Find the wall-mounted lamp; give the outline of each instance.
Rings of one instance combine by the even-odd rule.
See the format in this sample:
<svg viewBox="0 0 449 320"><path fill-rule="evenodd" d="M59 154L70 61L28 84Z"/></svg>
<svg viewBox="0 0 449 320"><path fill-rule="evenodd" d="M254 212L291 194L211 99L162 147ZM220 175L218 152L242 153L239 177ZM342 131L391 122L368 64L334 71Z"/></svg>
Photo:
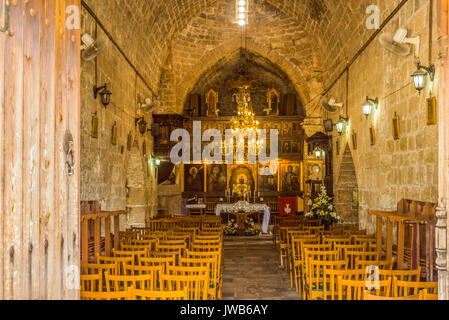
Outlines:
<svg viewBox="0 0 449 320"><path fill-rule="evenodd" d="M315 155L317 159L321 159L323 157L324 159L325 155L325 152L319 148L318 148L314 151L315 153Z"/></svg>
<svg viewBox="0 0 449 320"><path fill-rule="evenodd" d="M378 108L379 102L378 98L374 99L370 99L367 95L366 100L366 101L363 105L363 112L366 117L367 118L368 118L372 111L372 108L374 104L376 111Z"/></svg>
<svg viewBox="0 0 449 320"><path fill-rule="evenodd" d="M348 120L347 118L344 118L340 116L340 119L336 125L337 131L339 134L341 136L347 124Z"/></svg>
<svg viewBox="0 0 449 320"><path fill-rule="evenodd" d="M159 159L155 159L155 164L156 166L160 166L161 164L161 160Z"/></svg>
<svg viewBox="0 0 449 320"><path fill-rule="evenodd" d="M105 108L106 107L110 104L110 98L112 94L107 88L107 87L106 83L104 86L100 87L94 86L93 90L94 92L94 98L97 99L99 93L101 96L101 101Z"/></svg>
<svg viewBox="0 0 449 320"><path fill-rule="evenodd" d="M136 127L138 124L139 128L139 132L143 135L147 132L147 123L144 118L143 116L139 118L137 118L135 119L135 123Z"/></svg>
<svg viewBox="0 0 449 320"><path fill-rule="evenodd" d="M428 67L422 66L419 61L417 64L417 70L412 76L414 80L414 84L416 89L420 94L422 90L423 90L425 86L426 78L427 74L429 74L430 79L433 83L435 76L435 65L433 64Z"/></svg>

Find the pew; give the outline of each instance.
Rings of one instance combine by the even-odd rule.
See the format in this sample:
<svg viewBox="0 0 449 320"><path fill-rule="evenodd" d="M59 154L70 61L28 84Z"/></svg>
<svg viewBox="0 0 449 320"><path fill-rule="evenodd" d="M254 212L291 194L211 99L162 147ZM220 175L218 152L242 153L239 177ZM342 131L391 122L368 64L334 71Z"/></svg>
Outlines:
<svg viewBox="0 0 449 320"><path fill-rule="evenodd" d="M398 269L415 269L422 265L426 281L434 281L434 270L435 266L434 255L434 244L436 217L435 204L402 199L398 204L397 211L392 212L378 211L370 210L369 214L376 217L376 228L377 250L380 255L382 252L382 242L384 238L383 229L383 222L386 221L387 225L385 238L386 238L386 250L385 254L387 260L392 259L395 248L397 265ZM395 247L393 238L395 223L397 228L397 242Z"/></svg>
<svg viewBox="0 0 449 320"><path fill-rule="evenodd" d="M126 211L118 211L108 212L102 211L99 203L94 201L95 202L82 202L80 219L81 225L81 263L87 263L94 260L97 255L103 252L105 256L112 256L112 248L119 250L120 248L120 240L119 236L120 228L119 216L126 214ZM104 224L105 235L104 240L101 236L101 228ZM111 221L114 221L113 239L112 237Z"/></svg>

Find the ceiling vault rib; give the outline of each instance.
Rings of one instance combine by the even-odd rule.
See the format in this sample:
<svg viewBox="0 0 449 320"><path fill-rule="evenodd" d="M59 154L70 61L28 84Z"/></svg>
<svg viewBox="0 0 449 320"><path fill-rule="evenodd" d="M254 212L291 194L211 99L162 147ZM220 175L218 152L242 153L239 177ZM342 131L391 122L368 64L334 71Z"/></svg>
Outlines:
<svg viewBox="0 0 449 320"><path fill-rule="evenodd" d="M84 0L81 1L83 7L95 21L98 26L103 30L105 34L117 49L126 61L129 64L136 74L142 81L145 85L151 92L154 95L156 95L154 91L143 76L142 75L135 66L130 60L125 53L112 36L107 30L101 22L99 18L97 16Z"/></svg>

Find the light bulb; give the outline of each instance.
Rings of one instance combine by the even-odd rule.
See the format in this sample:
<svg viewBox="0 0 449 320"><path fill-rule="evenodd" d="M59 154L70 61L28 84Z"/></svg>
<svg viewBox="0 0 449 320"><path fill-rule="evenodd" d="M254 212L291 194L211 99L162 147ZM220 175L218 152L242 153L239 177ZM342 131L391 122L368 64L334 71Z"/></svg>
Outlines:
<svg viewBox="0 0 449 320"><path fill-rule="evenodd" d="M244 0L240 0L238 4L240 4L238 5L242 7L246 5L246 1Z"/></svg>
<svg viewBox="0 0 449 320"><path fill-rule="evenodd" d="M239 7L239 13L245 13L246 12L246 8L244 7Z"/></svg>
<svg viewBox="0 0 449 320"><path fill-rule="evenodd" d="M246 16L245 13L240 13L239 15L239 19L242 20L244 20Z"/></svg>

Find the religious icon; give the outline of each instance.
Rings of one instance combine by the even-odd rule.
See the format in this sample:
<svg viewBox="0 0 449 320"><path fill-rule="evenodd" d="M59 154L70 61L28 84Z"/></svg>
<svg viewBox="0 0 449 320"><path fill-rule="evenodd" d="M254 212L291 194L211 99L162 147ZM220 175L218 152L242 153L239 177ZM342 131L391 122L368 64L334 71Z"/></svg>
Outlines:
<svg viewBox="0 0 449 320"><path fill-rule="evenodd" d="M207 192L223 192L227 190L227 166L225 165L207 165Z"/></svg>
<svg viewBox="0 0 449 320"><path fill-rule="evenodd" d="M436 97L432 97L432 98L427 99L427 125L434 125L437 123L436 118Z"/></svg>
<svg viewBox="0 0 449 320"><path fill-rule="evenodd" d="M205 174L204 169L204 165L184 165L184 191L193 192L204 192L204 176Z"/></svg>
<svg viewBox="0 0 449 320"><path fill-rule="evenodd" d="M281 192L299 192L301 188L300 187L300 165L298 164L282 164L281 167L281 174L280 172L281 180Z"/></svg>
<svg viewBox="0 0 449 320"><path fill-rule="evenodd" d="M115 122L112 128L111 141L112 145L117 145L117 125Z"/></svg>
<svg viewBox="0 0 449 320"><path fill-rule="evenodd" d="M352 133L352 140L353 150L357 150L357 135L354 130Z"/></svg>
<svg viewBox="0 0 449 320"><path fill-rule="evenodd" d="M127 137L127 150L130 151L131 151L132 145L132 134L130 131Z"/></svg>
<svg viewBox="0 0 449 320"><path fill-rule="evenodd" d="M300 122L293 122L292 125L292 135L296 136L298 135L302 135L303 133L303 129Z"/></svg>
<svg viewBox="0 0 449 320"><path fill-rule="evenodd" d="M206 115L207 117L218 116L220 110L217 109L218 101L218 93L212 89L210 89L206 96L206 102L207 106Z"/></svg>
<svg viewBox="0 0 449 320"><path fill-rule="evenodd" d="M283 122L282 125L282 135L285 136L291 136L292 134L292 123L290 122Z"/></svg>
<svg viewBox="0 0 449 320"><path fill-rule="evenodd" d="M375 145L375 130L373 126L371 126L369 130L370 132L370 142L372 146Z"/></svg>
<svg viewBox="0 0 449 320"><path fill-rule="evenodd" d="M324 120L324 125L326 133L327 132L332 132L333 130L333 123L332 119L327 119L329 120Z"/></svg>
<svg viewBox="0 0 449 320"><path fill-rule="evenodd" d="M261 192L276 192L278 189L278 172L273 172L270 165L260 165L259 168L258 190Z"/></svg>
<svg viewBox="0 0 449 320"><path fill-rule="evenodd" d="M282 142L282 153L287 154L291 153L292 148L292 144L291 141L286 141Z"/></svg>
<svg viewBox="0 0 449 320"><path fill-rule="evenodd" d="M400 132L399 115L398 117L396 113L395 116L393 119L393 136L394 140L399 140L400 138Z"/></svg>
<svg viewBox="0 0 449 320"><path fill-rule="evenodd" d="M292 148L291 152L295 154L300 153L300 145L298 141L293 141L292 144Z"/></svg>
<svg viewBox="0 0 449 320"><path fill-rule="evenodd" d="M160 129L159 140L159 144L162 145L167 145L170 143L169 140L169 130L167 126L161 126Z"/></svg>
<svg viewBox="0 0 449 320"><path fill-rule="evenodd" d="M280 95L280 93L274 88L268 90L267 94L267 98L268 108L263 110L265 114L266 112L266 116L268 116L272 114L275 115L279 115Z"/></svg>
<svg viewBox="0 0 449 320"><path fill-rule="evenodd" d="M256 184L254 179L255 175L255 167L244 165L235 165L233 166L228 166L229 174L230 179L229 184L232 194L242 199L249 201L252 192L254 192Z"/></svg>
<svg viewBox="0 0 449 320"><path fill-rule="evenodd" d="M340 140L336 140L336 154L337 156L340 155Z"/></svg>
<svg viewBox="0 0 449 320"><path fill-rule="evenodd" d="M92 138L93 138L97 139L99 135L98 130L99 123L99 119L97 115L97 112L95 112L92 117L92 135L91 133Z"/></svg>

